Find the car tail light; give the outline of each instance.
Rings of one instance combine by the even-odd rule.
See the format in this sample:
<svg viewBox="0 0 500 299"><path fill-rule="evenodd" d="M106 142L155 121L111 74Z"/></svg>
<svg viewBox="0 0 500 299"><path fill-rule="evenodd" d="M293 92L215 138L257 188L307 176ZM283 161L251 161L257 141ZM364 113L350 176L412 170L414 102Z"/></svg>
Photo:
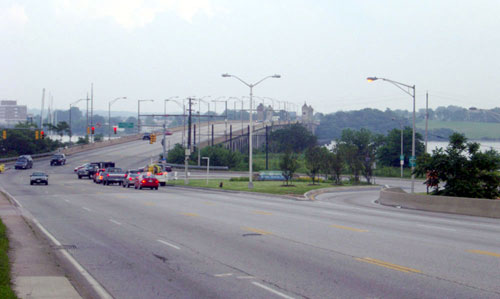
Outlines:
<svg viewBox="0 0 500 299"><path fill-rule="evenodd" d="M163 175L163 172L159 172L159 173L156 174L158 175Z"/></svg>
<svg viewBox="0 0 500 299"><path fill-rule="evenodd" d="M127 177L127 174L125 174L124 177Z"/></svg>
<svg viewBox="0 0 500 299"><path fill-rule="evenodd" d="M146 181L144 180L142 180L142 183L146 183Z"/></svg>
<svg viewBox="0 0 500 299"><path fill-rule="evenodd" d="M99 175L99 179L102 180L103 178L102 174L100 177Z"/></svg>
<svg viewBox="0 0 500 299"><path fill-rule="evenodd" d="M108 177L111 175L107 174L107 178Z"/></svg>
<svg viewBox="0 0 500 299"><path fill-rule="evenodd" d="M132 181L132 177L129 177L129 180Z"/></svg>

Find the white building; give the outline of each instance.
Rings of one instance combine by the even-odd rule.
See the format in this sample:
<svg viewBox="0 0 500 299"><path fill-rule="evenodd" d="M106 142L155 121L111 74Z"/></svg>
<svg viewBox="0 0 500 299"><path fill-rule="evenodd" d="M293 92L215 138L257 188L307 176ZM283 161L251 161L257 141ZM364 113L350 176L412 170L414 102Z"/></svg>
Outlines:
<svg viewBox="0 0 500 299"><path fill-rule="evenodd" d="M2 100L0 103L0 125L5 126L13 126L21 122L25 122L27 119L27 105L17 105L17 101Z"/></svg>

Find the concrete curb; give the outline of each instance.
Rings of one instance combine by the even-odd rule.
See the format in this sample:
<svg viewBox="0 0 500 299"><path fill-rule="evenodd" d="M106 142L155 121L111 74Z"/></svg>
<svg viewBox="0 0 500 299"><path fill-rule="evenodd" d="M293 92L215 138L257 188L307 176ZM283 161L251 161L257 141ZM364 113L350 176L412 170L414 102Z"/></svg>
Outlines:
<svg viewBox="0 0 500 299"><path fill-rule="evenodd" d="M25 210L19 202L10 194L1 187L0 191L19 211L21 216L28 225L41 237L55 248L52 252L55 256L56 260L62 267L68 275L73 286L82 297L87 298L113 298L98 281L93 278L90 273L85 270L71 255L58 240L47 231L29 211Z"/></svg>
<svg viewBox="0 0 500 299"><path fill-rule="evenodd" d="M438 196L414 194L407 193L400 188L385 188L380 191L380 195L378 200L380 204L388 206L395 206L403 208L435 212L492 218L500 218L500 200L496 200L477 198L451 197L447 196Z"/></svg>
<svg viewBox="0 0 500 299"><path fill-rule="evenodd" d="M316 196L327 193L331 193L347 191L355 191L360 190L364 191L375 190L379 190L381 186L373 185L371 186L354 186L338 187L334 187L322 188L309 191L304 194L304 197L312 201L316 200Z"/></svg>

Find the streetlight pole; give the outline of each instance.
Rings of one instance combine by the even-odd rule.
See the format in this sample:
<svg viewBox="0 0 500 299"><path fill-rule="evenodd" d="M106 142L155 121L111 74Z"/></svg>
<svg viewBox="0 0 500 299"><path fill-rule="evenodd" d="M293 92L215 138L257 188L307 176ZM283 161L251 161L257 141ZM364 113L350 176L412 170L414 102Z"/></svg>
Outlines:
<svg viewBox="0 0 500 299"><path fill-rule="evenodd" d="M415 110L416 102L415 98L416 90L415 85L409 85L385 78L369 77L366 79L370 82L377 80L381 80L386 81L392 84L400 89L404 92L411 96L413 100L413 119L412 142L412 156L410 159L410 164L412 173L411 176L411 193L414 193L414 188L415 178L414 171L416 159L415 152L415 122L416 114Z"/></svg>
<svg viewBox="0 0 500 299"><path fill-rule="evenodd" d="M164 118L163 128L163 132L162 145L163 153L162 157L165 162L166 162L166 103L169 101L173 100L174 98L178 98L178 96L174 96L164 100L164 114L163 118Z"/></svg>
<svg viewBox="0 0 500 299"><path fill-rule="evenodd" d="M71 109L73 105L75 105L79 102L87 99L80 99L76 101L75 102L70 104L69 107L70 107L69 112L69 128L70 126L69 135L69 141L71 145L72 131L72 113Z"/></svg>
<svg viewBox="0 0 500 299"><path fill-rule="evenodd" d="M208 185L209 175L210 159L210 157L202 157L203 160L207 160L207 166L206 181L206 185Z"/></svg>
<svg viewBox="0 0 500 299"><path fill-rule="evenodd" d="M210 126L209 119L210 106L210 102L203 100L212 96L208 95L208 96L204 96L198 99L199 103L198 120L198 166L202 165L201 164L201 150L200 146L201 142L201 102L205 102L206 103L208 107L207 118L207 145L209 145Z"/></svg>
<svg viewBox="0 0 500 299"><path fill-rule="evenodd" d="M271 78L281 78L281 76L277 74L265 77L253 84L249 84L240 78L236 76L225 73L226 74L222 74L222 77L232 77L238 80L250 88L250 102L249 113L250 111L249 120L249 175L249 179L248 188L253 190L252 172L253 174L253 147L252 149L253 143L252 141L253 137L253 116L252 118L253 110L253 87L254 87L265 80Z"/></svg>
<svg viewBox="0 0 500 299"><path fill-rule="evenodd" d="M119 97L109 102L108 109L108 140L112 139L111 138L111 128L110 113L111 105L117 101L117 100L122 99L126 99L126 97Z"/></svg>
<svg viewBox="0 0 500 299"><path fill-rule="evenodd" d="M143 102L154 102L154 100L152 99L147 99L145 100L138 100L138 115L137 122L138 134L140 134L141 130L140 112L140 103Z"/></svg>

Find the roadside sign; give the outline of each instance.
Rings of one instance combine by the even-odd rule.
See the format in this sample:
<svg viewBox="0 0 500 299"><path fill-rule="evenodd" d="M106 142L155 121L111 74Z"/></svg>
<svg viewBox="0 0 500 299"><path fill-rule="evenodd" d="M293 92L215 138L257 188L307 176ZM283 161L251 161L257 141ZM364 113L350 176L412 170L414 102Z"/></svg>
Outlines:
<svg viewBox="0 0 500 299"><path fill-rule="evenodd" d="M404 161L405 156L404 155L400 155L400 160Z"/></svg>
<svg viewBox="0 0 500 299"><path fill-rule="evenodd" d="M416 160L415 156L411 156L409 160L410 163L409 163L411 167L415 167L416 165Z"/></svg>
<svg viewBox="0 0 500 299"><path fill-rule="evenodd" d="M121 128L132 128L134 127L134 123L130 122L120 122L119 124L118 122L118 127Z"/></svg>

